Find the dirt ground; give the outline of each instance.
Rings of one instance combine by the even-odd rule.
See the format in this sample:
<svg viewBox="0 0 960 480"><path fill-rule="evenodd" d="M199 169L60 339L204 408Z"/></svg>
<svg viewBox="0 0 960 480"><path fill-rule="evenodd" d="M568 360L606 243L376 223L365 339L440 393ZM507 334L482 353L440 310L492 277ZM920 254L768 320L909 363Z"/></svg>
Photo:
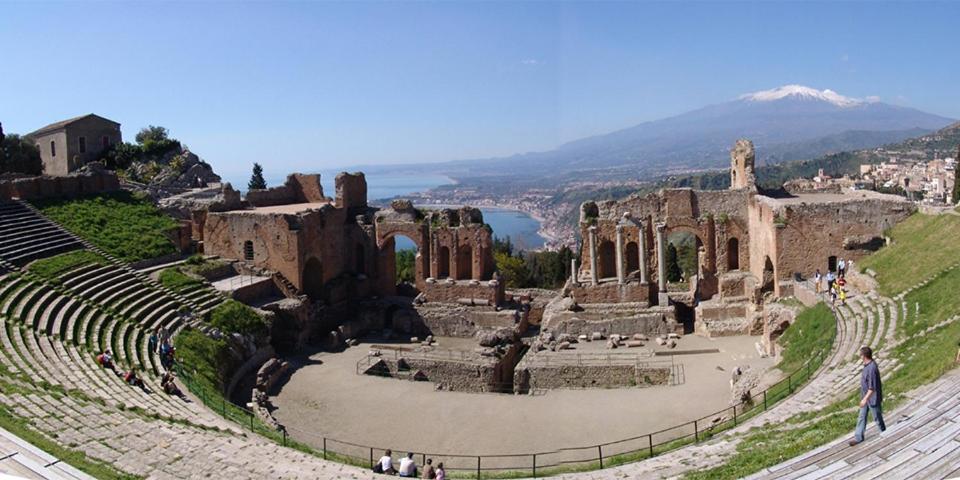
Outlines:
<svg viewBox="0 0 960 480"><path fill-rule="evenodd" d="M729 407L731 368L748 365L755 370L773 367L774 359L760 358L754 346L760 337L739 336L711 339L690 335L681 340L678 350L719 348L719 353L675 356L675 361L684 365L685 381L682 385L619 389L553 390L537 395L519 395L436 391L432 383L359 375L355 365L368 354L370 342L336 353L322 352L291 360L297 368L272 400L277 409L274 413L293 438L318 447L322 446L323 437L382 448L389 447L398 452L465 453L473 455L491 455L543 452L572 447L583 447L646 434L679 424ZM440 347L472 347L472 340L439 338ZM329 441L329 447L366 457L365 450ZM623 449L643 448L638 442L623 445ZM595 455L595 446L584 455Z"/></svg>

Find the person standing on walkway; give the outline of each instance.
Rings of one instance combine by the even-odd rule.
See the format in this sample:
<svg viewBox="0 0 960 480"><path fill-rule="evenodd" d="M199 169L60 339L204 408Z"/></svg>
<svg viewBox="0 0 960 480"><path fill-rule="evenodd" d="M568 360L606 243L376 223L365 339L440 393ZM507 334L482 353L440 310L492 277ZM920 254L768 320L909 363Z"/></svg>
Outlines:
<svg viewBox="0 0 960 480"><path fill-rule="evenodd" d="M833 272L832 271L828 271L826 275L827 289L828 291L832 291L834 285L835 277Z"/></svg>
<svg viewBox="0 0 960 480"><path fill-rule="evenodd" d="M822 275L819 269L817 269L814 277L816 293L819 294L822 292Z"/></svg>
<svg viewBox="0 0 960 480"><path fill-rule="evenodd" d="M859 414L854 439L849 442L850 447L856 445L864 440L868 411L871 413L881 433L886 429L882 414L882 383L879 370L873 358L872 348L864 346L860 350L861 361L864 365L861 376L861 399L859 403Z"/></svg>
<svg viewBox="0 0 960 480"><path fill-rule="evenodd" d="M838 277L840 278L844 278L846 269L846 263L844 259L840 257L838 264Z"/></svg>

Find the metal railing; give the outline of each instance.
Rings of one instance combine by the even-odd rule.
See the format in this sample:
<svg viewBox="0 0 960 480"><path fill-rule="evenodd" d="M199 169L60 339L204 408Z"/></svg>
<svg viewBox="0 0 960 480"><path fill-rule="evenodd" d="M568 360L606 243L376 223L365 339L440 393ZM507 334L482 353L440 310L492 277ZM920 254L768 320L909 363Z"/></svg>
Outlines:
<svg viewBox="0 0 960 480"><path fill-rule="evenodd" d="M586 471L634 462L659 455L685 445L706 441L717 434L737 426L789 396L818 370L821 364L831 353L832 349L824 349L778 382L758 392L749 392L748 399L726 408L668 428L606 443L526 453L490 455L469 455L441 452L428 452L398 448L394 446L371 446L348 442L289 427L273 430L258 420L254 412L226 401L220 393L210 392L193 378L189 368L177 365L181 380L207 406L244 427L273 439L285 446L292 446L322 458L363 467L371 468L385 450L390 449L398 454L412 452L422 465L428 457L434 459L434 465L442 460L447 471L464 478L487 478L510 477L528 473L534 477L577 471ZM291 433L298 439L293 441Z"/></svg>

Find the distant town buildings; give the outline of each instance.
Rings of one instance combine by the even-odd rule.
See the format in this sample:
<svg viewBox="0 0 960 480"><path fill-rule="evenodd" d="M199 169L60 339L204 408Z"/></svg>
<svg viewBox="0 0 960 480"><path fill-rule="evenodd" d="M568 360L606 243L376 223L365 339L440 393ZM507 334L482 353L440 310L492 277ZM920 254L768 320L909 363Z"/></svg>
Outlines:
<svg viewBox="0 0 960 480"><path fill-rule="evenodd" d="M107 148L122 141L119 123L94 114L90 114L50 124L26 136L39 148L44 174L58 176L66 175L83 167L86 163L98 159Z"/></svg>
<svg viewBox="0 0 960 480"><path fill-rule="evenodd" d="M886 150L881 148L874 152L886 159L877 164L864 164L860 166L860 176L862 181L873 184L876 189L891 191L901 191L912 199L932 204L942 204L951 203L951 198L956 179L957 157L927 159L926 152L920 151L908 151Z"/></svg>

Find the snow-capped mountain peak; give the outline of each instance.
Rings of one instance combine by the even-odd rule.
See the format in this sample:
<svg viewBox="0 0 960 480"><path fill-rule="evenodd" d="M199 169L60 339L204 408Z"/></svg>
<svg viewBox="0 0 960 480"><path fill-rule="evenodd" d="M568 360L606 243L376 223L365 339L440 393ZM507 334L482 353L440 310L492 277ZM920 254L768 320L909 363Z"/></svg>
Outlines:
<svg viewBox="0 0 960 480"><path fill-rule="evenodd" d="M755 92L746 94L739 97L742 100L754 101L761 102L778 100L790 97L799 99L824 101L840 107L848 107L865 103L861 100L844 96L828 89L820 90L800 85L786 85L774 89Z"/></svg>

